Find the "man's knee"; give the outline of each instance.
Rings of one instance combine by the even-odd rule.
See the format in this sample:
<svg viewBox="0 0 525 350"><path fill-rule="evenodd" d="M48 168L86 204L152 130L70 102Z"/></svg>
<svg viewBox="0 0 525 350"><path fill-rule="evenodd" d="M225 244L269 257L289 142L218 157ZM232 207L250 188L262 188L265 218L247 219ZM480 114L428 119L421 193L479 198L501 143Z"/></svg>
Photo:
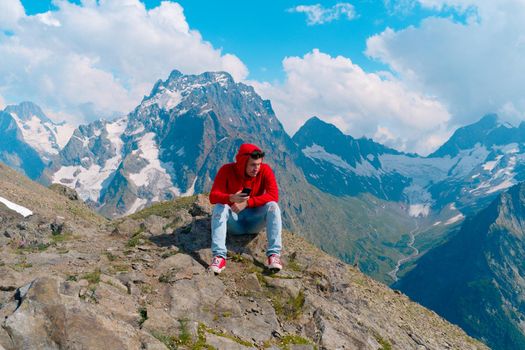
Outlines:
<svg viewBox="0 0 525 350"><path fill-rule="evenodd" d="M274 201L273 201L266 203L265 206L268 212L280 212L280 209L278 203Z"/></svg>
<svg viewBox="0 0 525 350"><path fill-rule="evenodd" d="M219 204L215 204L215 205L212 212L212 217L216 219L221 219L225 213L228 213L230 209L230 206L226 204L222 204L218 203Z"/></svg>

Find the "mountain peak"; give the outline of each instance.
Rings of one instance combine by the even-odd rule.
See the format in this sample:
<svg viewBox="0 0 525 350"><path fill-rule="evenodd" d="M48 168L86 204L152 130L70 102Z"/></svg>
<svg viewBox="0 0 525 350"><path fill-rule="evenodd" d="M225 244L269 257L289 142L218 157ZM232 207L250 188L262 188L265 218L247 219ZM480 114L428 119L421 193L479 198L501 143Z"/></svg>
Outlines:
<svg viewBox="0 0 525 350"><path fill-rule="evenodd" d="M473 148L478 144L489 146L495 144L504 144L514 142L510 140L520 136L514 133L517 129L511 126L504 125L499 122L499 117L495 114L487 114L475 123L459 128L455 131L451 138L436 151L428 156L429 158L450 156L452 158L456 156L460 151Z"/></svg>
<svg viewBox="0 0 525 350"><path fill-rule="evenodd" d="M308 134L313 133L317 134L322 133L324 137L348 138L353 139L350 135L344 135L335 125L328 123L322 120L316 116L313 116L307 120L295 134L293 137L295 140L301 138L303 134L307 133Z"/></svg>
<svg viewBox="0 0 525 350"><path fill-rule="evenodd" d="M35 116L44 122L48 122L53 123L44 113L40 107L34 103L29 101L25 101L15 105L10 105L5 108L6 113L15 113L21 120L25 121L30 120L34 116Z"/></svg>

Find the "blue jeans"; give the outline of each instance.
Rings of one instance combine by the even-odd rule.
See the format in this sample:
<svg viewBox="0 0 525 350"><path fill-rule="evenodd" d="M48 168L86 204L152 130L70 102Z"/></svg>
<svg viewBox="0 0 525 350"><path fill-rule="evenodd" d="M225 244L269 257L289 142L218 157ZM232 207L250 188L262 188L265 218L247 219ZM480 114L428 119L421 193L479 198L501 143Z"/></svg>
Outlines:
<svg viewBox="0 0 525 350"><path fill-rule="evenodd" d="M220 204L216 204L213 210L211 226L212 234L212 246L211 248L213 256L219 256L226 257L227 253L226 244L226 232L236 235L247 234L254 234L259 232L266 226L268 244L266 255L278 254L280 255L282 244L281 240L282 224L280 208L276 202L269 202L262 206L243 209L239 214L232 211L230 205Z"/></svg>

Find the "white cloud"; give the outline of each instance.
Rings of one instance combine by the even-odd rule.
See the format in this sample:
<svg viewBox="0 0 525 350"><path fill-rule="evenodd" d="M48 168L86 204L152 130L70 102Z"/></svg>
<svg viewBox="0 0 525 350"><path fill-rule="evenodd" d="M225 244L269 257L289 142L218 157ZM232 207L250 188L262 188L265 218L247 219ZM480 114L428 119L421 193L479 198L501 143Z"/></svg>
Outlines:
<svg viewBox="0 0 525 350"><path fill-rule="evenodd" d="M19 0L2 0L0 3L0 30L11 30L15 28L17 23L19 19L25 16L25 12L23 7Z"/></svg>
<svg viewBox="0 0 525 350"><path fill-rule="evenodd" d="M525 2L521 0L503 0L499 1L479 0L420 0L421 6L435 10L455 11L464 18L460 23L451 17L443 18L431 17L423 20L419 26L413 26L397 31L389 29L368 39L367 44L367 54L389 65L406 85L415 90L430 93L443 101L453 116L452 124L462 125L476 121L483 115L490 112L497 112L513 123L524 119L525 107L525 96L523 92L523 83L525 79L525 32L522 27L525 20Z"/></svg>
<svg viewBox="0 0 525 350"><path fill-rule="evenodd" d="M6 104L2 96L0 94L0 111L4 109L5 109L6 105Z"/></svg>
<svg viewBox="0 0 525 350"><path fill-rule="evenodd" d="M252 82L256 89L262 96L271 100L277 115L288 132L292 134L310 117L315 115L328 122L335 124L344 132L356 137L366 136L375 138L393 147L409 151L416 151L425 154L437 148L436 140L446 140L450 133L446 126L450 116L445 107L435 99L405 88L403 84L387 73L367 73L349 59L341 56L332 57L316 49L302 57L289 57L284 59L283 64L286 74L286 80L282 85Z"/></svg>
<svg viewBox="0 0 525 350"><path fill-rule="evenodd" d="M289 12L305 13L307 17L307 25L313 25L322 24L334 21L340 19L341 17L345 18L349 20L356 18L354 6L348 3L338 3L330 8L324 8L321 4L309 5L300 5L293 8L289 9Z"/></svg>
<svg viewBox="0 0 525 350"><path fill-rule="evenodd" d="M189 74L221 70L229 71L237 81L245 78L248 72L246 66L234 55L224 54L203 39L199 32L191 29L179 4L164 1L156 8L147 10L139 0L84 0L81 6L60 0L55 2L57 10L34 16L15 15L11 24L12 35L0 35L0 90L6 100L13 101L32 100L56 115L76 115L79 122L101 117L127 113L139 103L143 96L147 94L156 80L167 77L173 68ZM19 0L8 0L14 7L21 6Z"/></svg>

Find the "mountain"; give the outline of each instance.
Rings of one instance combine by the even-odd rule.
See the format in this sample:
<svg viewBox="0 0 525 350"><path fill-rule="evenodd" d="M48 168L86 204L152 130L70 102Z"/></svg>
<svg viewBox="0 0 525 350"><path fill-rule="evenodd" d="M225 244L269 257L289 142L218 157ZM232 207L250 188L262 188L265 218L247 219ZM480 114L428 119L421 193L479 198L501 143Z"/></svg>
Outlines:
<svg viewBox="0 0 525 350"><path fill-rule="evenodd" d="M484 341L494 349L525 349L525 332L523 325L525 318L524 300L525 292L525 183L520 183L501 194L487 207L465 221L460 230L444 244L431 250L419 259L415 267L403 277L396 286L410 297L433 310L451 322L459 325L469 334Z"/></svg>
<svg viewBox="0 0 525 350"><path fill-rule="evenodd" d="M22 134L23 140L33 148L40 154L44 161L48 162L52 156L57 155L62 147L63 148L69 139L74 128L71 125L64 122L60 123L56 123L49 119L43 112L39 106L31 102L23 102L17 105L10 105L5 108L4 112L11 115L17 124Z"/></svg>
<svg viewBox="0 0 525 350"><path fill-rule="evenodd" d="M293 135L293 140L301 150L302 156L298 162L305 174L309 182L325 192L340 196L345 195L355 196L360 193L370 193L379 198L396 201L401 200L403 189L409 185L411 179L396 173L386 173L381 171L380 155L387 154L398 155L402 153L374 142L370 139L356 139L343 133L333 125L324 122L316 117L312 117Z"/></svg>
<svg viewBox="0 0 525 350"><path fill-rule="evenodd" d="M114 122L97 122L78 128L51 168L49 175L52 182L62 183L74 187L82 198L98 204L101 212L109 216L121 215L134 212L154 202L205 191L211 187L211 180L220 165L233 159L237 148L245 140L256 142L271 154L275 166L282 169L290 152L290 141L272 110L269 101L263 101L250 86L234 82L228 73L206 73L195 76L184 75L174 70L166 81L158 81L153 88L150 95L144 98L140 105L127 116Z"/></svg>
<svg viewBox="0 0 525 350"><path fill-rule="evenodd" d="M2 137L0 141L0 160L22 172L34 179L39 177L52 158L58 155L60 148L64 146L72 131L72 126L65 123L56 123L50 120L43 112L40 107L30 102L23 102L18 105L10 105L0 112L0 134Z"/></svg>
<svg viewBox="0 0 525 350"><path fill-rule="evenodd" d="M0 348L8 350L21 349L101 349L185 349L206 348L223 349L290 348L313 349L422 349L487 349L483 345L435 314L314 247L296 234L284 231L284 242L287 248L284 254L285 270L273 275L263 268L265 235L238 237L229 241L230 255L227 268L219 277L209 273L206 268L211 256L209 231L211 207L205 196L192 196L154 205L131 216L111 221L102 218L71 196L62 196L62 187L49 190L0 164L0 192L8 194L10 200L31 209L34 214L25 218L0 204L0 233Z"/></svg>

